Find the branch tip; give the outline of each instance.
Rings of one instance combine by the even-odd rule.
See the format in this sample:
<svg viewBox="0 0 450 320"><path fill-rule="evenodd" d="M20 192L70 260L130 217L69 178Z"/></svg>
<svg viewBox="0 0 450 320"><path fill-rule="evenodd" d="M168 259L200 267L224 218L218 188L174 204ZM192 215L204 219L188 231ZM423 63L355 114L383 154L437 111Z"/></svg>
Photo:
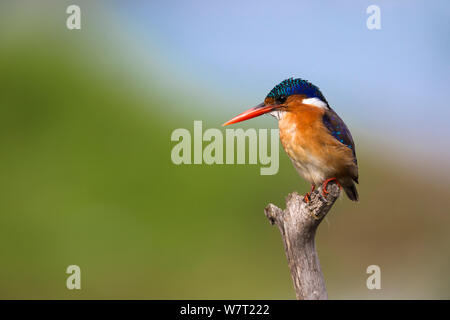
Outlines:
<svg viewBox="0 0 450 320"><path fill-rule="evenodd" d="M265 212L266 217L267 217L272 225L275 224L278 219L278 216L282 213L282 209L279 208L275 205L271 203L269 204L268 204L264 210Z"/></svg>

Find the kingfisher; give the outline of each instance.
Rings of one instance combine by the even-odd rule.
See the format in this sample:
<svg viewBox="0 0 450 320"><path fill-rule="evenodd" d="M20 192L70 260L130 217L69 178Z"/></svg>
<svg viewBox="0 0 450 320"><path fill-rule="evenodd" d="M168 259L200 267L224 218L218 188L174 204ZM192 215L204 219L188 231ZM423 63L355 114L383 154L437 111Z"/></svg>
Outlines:
<svg viewBox="0 0 450 320"><path fill-rule="evenodd" d="M276 85L265 98L264 102L240 114L223 124L224 126L247 120L265 114L269 114L275 117L278 121L280 139L283 147L298 173L311 184L311 191L306 194L304 198L305 202L309 202L311 193L322 185L322 196L328 195L327 186L329 182L334 181L343 189L350 200L357 202L359 198L355 183L358 183L358 167L354 142L351 133L344 122L331 107L318 87L306 80L299 78L289 78Z"/></svg>

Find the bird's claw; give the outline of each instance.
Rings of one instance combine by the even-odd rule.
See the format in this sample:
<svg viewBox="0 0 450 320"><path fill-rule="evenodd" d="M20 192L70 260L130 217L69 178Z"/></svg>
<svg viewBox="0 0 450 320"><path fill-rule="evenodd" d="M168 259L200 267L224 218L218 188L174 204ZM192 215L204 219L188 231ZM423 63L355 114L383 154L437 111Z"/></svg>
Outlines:
<svg viewBox="0 0 450 320"><path fill-rule="evenodd" d="M306 193L306 195L304 197L304 201L305 203L309 203L311 200L311 195L312 193L315 189L315 185L312 185L311 190L310 192Z"/></svg>
<svg viewBox="0 0 450 320"><path fill-rule="evenodd" d="M327 186L329 182L334 181L336 182L339 187L339 188L343 188L342 187L337 179L338 178L330 178L326 180L325 180L322 187L322 195L325 200L326 198L326 196L330 193L327 190Z"/></svg>
<svg viewBox="0 0 450 320"><path fill-rule="evenodd" d="M304 197L304 201L305 203L309 203L310 201L310 192L308 192Z"/></svg>

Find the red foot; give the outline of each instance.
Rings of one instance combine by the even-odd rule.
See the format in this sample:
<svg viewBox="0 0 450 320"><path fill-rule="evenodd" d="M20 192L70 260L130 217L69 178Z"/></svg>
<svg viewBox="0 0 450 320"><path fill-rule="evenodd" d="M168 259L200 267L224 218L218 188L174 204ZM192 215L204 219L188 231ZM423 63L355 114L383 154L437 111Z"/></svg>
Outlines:
<svg viewBox="0 0 450 320"><path fill-rule="evenodd" d="M323 196L326 196L329 192L327 191L327 187L328 183L334 180L341 189L342 187L336 178L330 178L326 180L325 180L323 184L322 190L323 194Z"/></svg>
<svg viewBox="0 0 450 320"><path fill-rule="evenodd" d="M311 191L307 193L304 197L304 201L307 203L309 203L311 194L315 189L315 185L311 185Z"/></svg>

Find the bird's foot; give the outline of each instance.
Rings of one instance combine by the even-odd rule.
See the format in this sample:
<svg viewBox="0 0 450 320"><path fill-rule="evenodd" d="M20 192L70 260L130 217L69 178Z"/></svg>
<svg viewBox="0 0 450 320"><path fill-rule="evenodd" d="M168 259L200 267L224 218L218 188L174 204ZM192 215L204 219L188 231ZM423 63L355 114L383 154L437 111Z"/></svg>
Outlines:
<svg viewBox="0 0 450 320"><path fill-rule="evenodd" d="M323 184L322 190L322 194L325 199L327 194L328 195L329 192L327 190L327 186L329 182L334 181L335 181L340 188L342 188L342 187L338 180L336 179L338 178L330 178L326 180L325 180Z"/></svg>
<svg viewBox="0 0 450 320"><path fill-rule="evenodd" d="M309 203L311 199L311 197L310 199L312 193L315 189L315 185L312 185L311 187L311 191L307 193L304 197L304 201L307 203Z"/></svg>

